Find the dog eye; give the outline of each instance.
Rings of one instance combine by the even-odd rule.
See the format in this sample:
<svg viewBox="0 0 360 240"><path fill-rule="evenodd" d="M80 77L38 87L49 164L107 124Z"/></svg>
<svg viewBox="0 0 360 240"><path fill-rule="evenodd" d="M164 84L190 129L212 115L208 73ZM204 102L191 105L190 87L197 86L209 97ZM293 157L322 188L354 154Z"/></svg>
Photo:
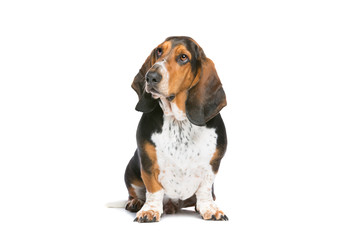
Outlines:
<svg viewBox="0 0 360 240"><path fill-rule="evenodd" d="M161 48L157 48L156 52L156 56L159 57L162 55L162 49Z"/></svg>
<svg viewBox="0 0 360 240"><path fill-rule="evenodd" d="M184 54L180 55L180 59L183 63L184 62L188 60L188 56Z"/></svg>

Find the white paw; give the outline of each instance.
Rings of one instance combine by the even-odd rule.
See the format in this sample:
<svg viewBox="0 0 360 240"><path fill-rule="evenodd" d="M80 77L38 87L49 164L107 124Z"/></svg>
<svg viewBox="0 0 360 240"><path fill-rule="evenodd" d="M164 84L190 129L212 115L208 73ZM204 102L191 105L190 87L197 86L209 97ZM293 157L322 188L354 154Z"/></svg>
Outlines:
<svg viewBox="0 0 360 240"><path fill-rule="evenodd" d="M153 210L140 210L136 215L136 219L135 217L134 222L144 223L149 222L158 222L160 219L160 212Z"/></svg>
<svg viewBox="0 0 360 240"><path fill-rule="evenodd" d="M221 220L225 221L229 220L227 216L225 215L223 211L219 210L217 206L214 203L203 206L199 206L198 204L198 209L202 218L205 220Z"/></svg>

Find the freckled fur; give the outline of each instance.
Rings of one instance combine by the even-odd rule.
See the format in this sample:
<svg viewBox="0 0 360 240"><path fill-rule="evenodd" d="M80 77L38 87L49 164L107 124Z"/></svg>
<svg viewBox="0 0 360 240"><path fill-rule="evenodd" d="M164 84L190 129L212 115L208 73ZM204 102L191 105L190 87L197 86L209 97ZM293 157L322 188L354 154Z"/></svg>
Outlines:
<svg viewBox="0 0 360 240"><path fill-rule="evenodd" d="M178 121L172 117L164 117L164 123L162 132L153 135L151 140L155 143L158 160L159 169L161 169L159 176L159 181L163 187L167 196L173 199L179 199L184 200L190 197L195 193L201 182L204 175L208 174L212 172L210 161L216 149L216 136L215 129L210 129L193 125L188 120Z"/></svg>

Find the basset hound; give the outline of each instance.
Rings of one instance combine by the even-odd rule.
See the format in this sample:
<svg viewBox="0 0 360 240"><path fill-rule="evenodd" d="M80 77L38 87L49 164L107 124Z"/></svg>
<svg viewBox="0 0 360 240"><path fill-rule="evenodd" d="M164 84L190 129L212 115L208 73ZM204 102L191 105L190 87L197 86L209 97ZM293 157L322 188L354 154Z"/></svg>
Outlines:
<svg viewBox="0 0 360 240"><path fill-rule="evenodd" d="M191 37L169 37L152 51L133 80L132 87L138 95L139 100L136 106L137 111L143 112L137 131L137 148L125 171L125 182L130 196L125 208L132 212L137 212L135 222L158 222L163 212L168 214L177 212L180 208L194 206L204 220L228 220L227 216L216 206L213 184L219 168L220 162L226 151L227 141L225 127L219 112L226 104L226 96L212 61L206 57L201 47Z"/></svg>

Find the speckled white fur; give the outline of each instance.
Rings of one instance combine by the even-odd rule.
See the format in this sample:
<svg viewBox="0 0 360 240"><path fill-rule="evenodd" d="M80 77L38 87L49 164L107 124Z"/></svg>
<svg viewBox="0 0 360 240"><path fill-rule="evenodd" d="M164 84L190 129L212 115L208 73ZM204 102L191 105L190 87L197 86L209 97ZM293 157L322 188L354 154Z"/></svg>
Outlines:
<svg viewBox="0 0 360 240"><path fill-rule="evenodd" d="M203 217L206 212L211 212L211 215L216 213L217 210L219 210L213 199L212 194L212 186L215 178L214 174L207 174L203 179L202 183L200 184L199 188L196 193L197 203L196 202L196 207L199 212Z"/></svg>
<svg viewBox="0 0 360 240"><path fill-rule="evenodd" d="M145 203L139 212L138 211L136 216L139 217L146 211L152 210L159 213L160 216L163 212L163 206L164 190L162 189L154 193L146 192L146 201Z"/></svg>
<svg viewBox="0 0 360 240"><path fill-rule="evenodd" d="M172 116L164 116L164 121L163 128L161 133L155 133L152 137L152 141L156 144L157 159L160 170L159 181L163 187L167 196L172 199L179 199L183 200L188 198L195 194L201 184L206 176L210 175L214 176L210 163L210 161L216 149L216 144L217 136L214 129L209 129L205 127L201 127L194 125L188 120L178 121ZM210 193L211 195L211 186Z"/></svg>

